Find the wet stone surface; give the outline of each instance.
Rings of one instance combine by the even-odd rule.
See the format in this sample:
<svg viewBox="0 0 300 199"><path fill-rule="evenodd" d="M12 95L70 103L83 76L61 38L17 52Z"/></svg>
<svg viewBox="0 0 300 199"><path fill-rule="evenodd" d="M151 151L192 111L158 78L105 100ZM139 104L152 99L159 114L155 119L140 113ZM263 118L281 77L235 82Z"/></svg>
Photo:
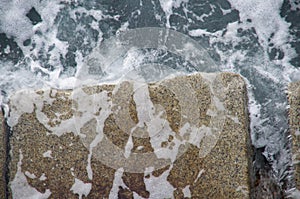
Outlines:
<svg viewBox="0 0 300 199"><path fill-rule="evenodd" d="M251 186L251 169L252 153L250 141L246 86L244 80L238 75L230 73L221 73L217 74L195 74L187 76L180 76L149 84L138 82L125 81L115 85L100 85L68 90L43 89L38 91L23 90L10 97L10 115L7 122L11 129L10 145L11 149L11 160L9 164L9 190L11 198L22 198L34 196L48 198L191 198L249 198Z"/></svg>
<svg viewBox="0 0 300 199"><path fill-rule="evenodd" d="M293 158L293 163L295 170L294 176L295 176L296 187L299 191L300 187L300 151L299 153L300 145L300 82L294 82L289 85L288 90L288 96L290 108L289 109L289 120L290 130L292 137L293 143L292 147L293 155L292 160Z"/></svg>
<svg viewBox="0 0 300 199"><path fill-rule="evenodd" d="M1 170L0 177L0 198L5 198L6 196L6 159L6 132L4 128L4 118L2 110L0 108L0 120L1 124L0 133L0 143L1 141L0 148L0 166Z"/></svg>

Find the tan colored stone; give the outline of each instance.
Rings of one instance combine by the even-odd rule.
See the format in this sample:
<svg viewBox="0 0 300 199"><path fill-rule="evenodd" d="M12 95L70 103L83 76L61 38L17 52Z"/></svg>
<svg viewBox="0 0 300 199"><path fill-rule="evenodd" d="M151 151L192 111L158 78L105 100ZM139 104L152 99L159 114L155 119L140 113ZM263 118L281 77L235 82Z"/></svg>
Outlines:
<svg viewBox="0 0 300 199"><path fill-rule="evenodd" d="M289 110L289 118L290 132L292 136L292 143L293 159L293 163L295 170L295 180L297 189L300 189L300 82L294 82L289 85L288 90L288 98L290 107Z"/></svg>
<svg viewBox="0 0 300 199"><path fill-rule="evenodd" d="M250 188L251 160L252 154L250 140L246 84L240 76L232 73L222 73L218 74L196 74L168 79L156 83L146 84L134 82L122 82L117 85L90 86L76 90L60 90L20 91L10 98L10 117L7 122L12 127L11 146L10 180L9 185L13 198L20 198L36 194L51 198L132 198L138 195L144 198L249 198Z"/></svg>
<svg viewBox="0 0 300 199"><path fill-rule="evenodd" d="M2 125L1 124L0 133L0 166L1 170L0 191L0 198L6 198L6 161L6 142L7 144L6 139L7 138L6 133L4 121L4 117L1 108L0 111L0 121Z"/></svg>

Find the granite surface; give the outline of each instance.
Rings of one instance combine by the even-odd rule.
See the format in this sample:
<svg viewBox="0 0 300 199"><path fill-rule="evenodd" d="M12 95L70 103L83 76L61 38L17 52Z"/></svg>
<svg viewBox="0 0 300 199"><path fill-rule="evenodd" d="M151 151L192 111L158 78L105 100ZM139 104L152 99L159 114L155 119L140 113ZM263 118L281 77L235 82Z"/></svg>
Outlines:
<svg viewBox="0 0 300 199"><path fill-rule="evenodd" d="M290 107L289 110L289 118L290 132L292 136L292 145L293 157L292 157L295 170L294 176L295 176L296 187L300 190L300 82L294 82L289 85L288 90L288 98Z"/></svg>
<svg viewBox="0 0 300 199"><path fill-rule="evenodd" d="M9 170L9 186L10 198L40 197L45 198L207 198L250 198L252 152L250 143L249 122L247 107L247 94L245 82L240 76L232 73L206 74L201 73L187 76L180 76L154 83L146 84L142 82L123 81L115 85L86 86L72 90L42 89L37 91L23 90L16 93L10 98L10 116L7 122L11 129L10 144L11 148Z"/></svg>
<svg viewBox="0 0 300 199"><path fill-rule="evenodd" d="M0 108L0 120L1 124L0 131L0 164L1 172L0 177L1 175L0 186L0 198L6 198L6 150L6 132L4 128L5 127L4 122L4 118L2 110Z"/></svg>

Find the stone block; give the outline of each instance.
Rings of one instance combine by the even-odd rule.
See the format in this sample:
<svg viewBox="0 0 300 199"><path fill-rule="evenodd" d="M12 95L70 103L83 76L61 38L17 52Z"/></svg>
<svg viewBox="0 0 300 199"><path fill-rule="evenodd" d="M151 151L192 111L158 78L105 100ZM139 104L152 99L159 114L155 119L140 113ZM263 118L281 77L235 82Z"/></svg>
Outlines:
<svg viewBox="0 0 300 199"><path fill-rule="evenodd" d="M224 73L208 74L200 73L187 76L179 76L148 84L136 81L124 81L117 84L86 86L71 90L42 89L37 91L29 90L22 90L11 96L9 105L10 111L7 122L11 129L10 143L9 186L10 198L30 198L34 197L47 198L200 198L250 198L252 153L250 139L246 84L240 76L232 73Z"/></svg>
<svg viewBox="0 0 300 199"><path fill-rule="evenodd" d="M292 136L292 150L293 154L292 158L295 171L294 175L297 189L300 190L300 82L295 82L290 84L288 88L288 99L290 107L289 110L289 118L290 132Z"/></svg>
<svg viewBox="0 0 300 199"><path fill-rule="evenodd" d="M7 178L6 180L7 166L6 162L7 160L7 132L5 128L5 122L3 113L1 109L0 110L0 121L1 125L0 130L0 166L1 170L0 179L0 198L6 198Z"/></svg>

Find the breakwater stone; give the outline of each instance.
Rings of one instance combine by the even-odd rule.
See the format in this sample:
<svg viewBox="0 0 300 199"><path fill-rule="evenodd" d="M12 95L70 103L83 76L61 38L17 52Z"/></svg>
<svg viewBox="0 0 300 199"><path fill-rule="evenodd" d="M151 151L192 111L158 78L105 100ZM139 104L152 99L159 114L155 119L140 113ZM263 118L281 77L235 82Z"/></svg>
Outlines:
<svg viewBox="0 0 300 199"><path fill-rule="evenodd" d="M9 178L8 189L11 198L158 198L250 198L252 154L250 139L246 84L239 75L230 73L220 73L210 74L198 73L186 76L179 76L152 83L124 80L115 84L89 85L70 90L45 89L35 90L21 90L10 97L9 106L10 110L7 123L11 131L9 140L10 146Z"/></svg>
<svg viewBox="0 0 300 199"><path fill-rule="evenodd" d="M6 198L7 186L7 181L6 177L7 169L6 163L7 151L7 132L5 128L5 122L3 113L1 109L0 110L0 120L1 124L0 131L0 164L1 172L0 177L1 175L0 186L0 198Z"/></svg>
<svg viewBox="0 0 300 199"><path fill-rule="evenodd" d="M290 84L288 88L288 98L290 107L289 110L289 118L290 132L292 136L292 150L293 154L292 158L295 171L294 175L295 177L296 188L300 191L300 82L294 82Z"/></svg>

